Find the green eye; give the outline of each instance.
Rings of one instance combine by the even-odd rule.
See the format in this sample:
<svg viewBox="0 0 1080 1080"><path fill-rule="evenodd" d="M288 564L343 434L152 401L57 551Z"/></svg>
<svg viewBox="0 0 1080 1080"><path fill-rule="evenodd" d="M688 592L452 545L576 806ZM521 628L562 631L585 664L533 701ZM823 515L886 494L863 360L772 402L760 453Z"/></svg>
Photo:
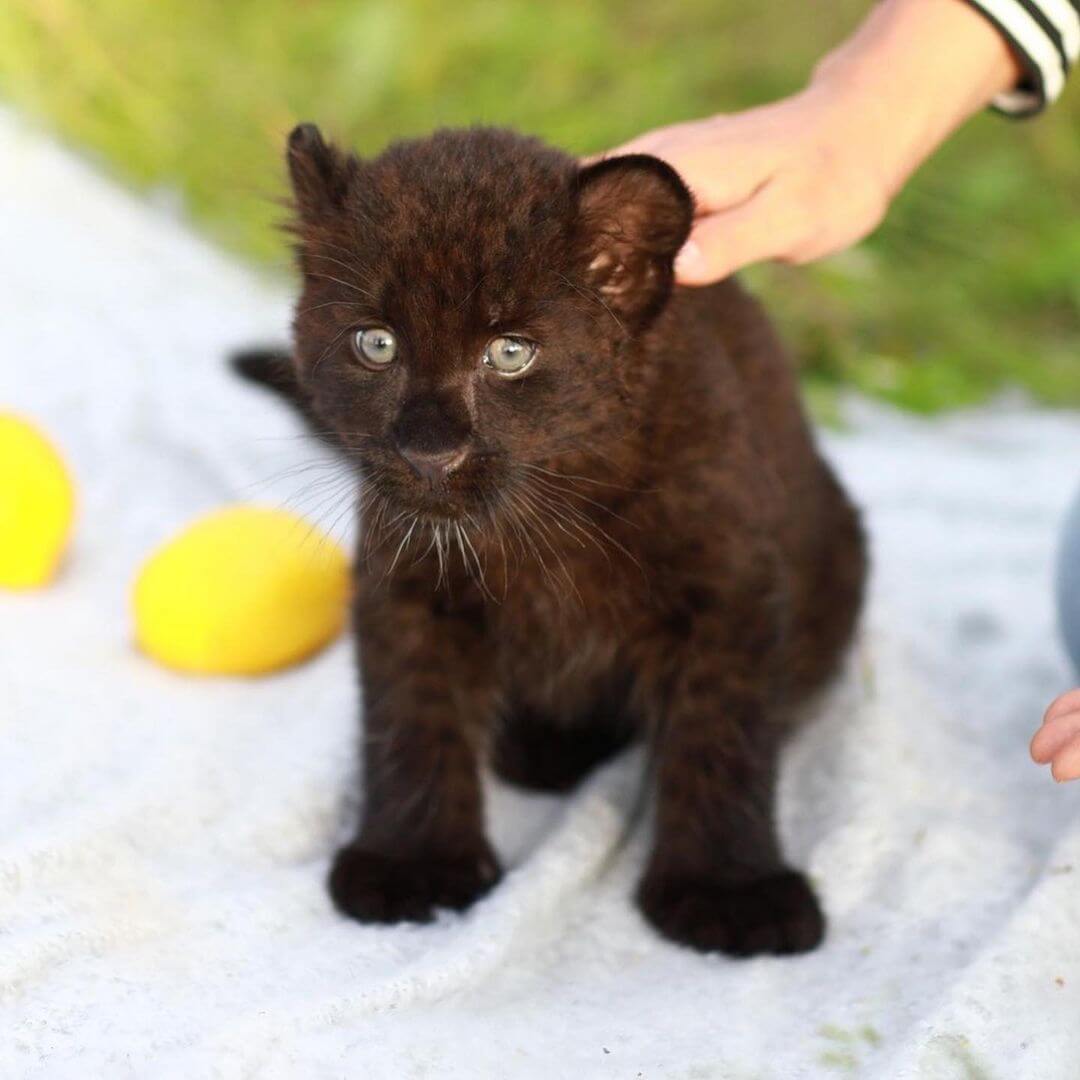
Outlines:
<svg viewBox="0 0 1080 1080"><path fill-rule="evenodd" d="M486 348L483 357L484 364L493 369L499 374L506 377L515 377L521 374L530 366L538 351L536 344L522 338L506 336L493 339Z"/></svg>
<svg viewBox="0 0 1080 1080"><path fill-rule="evenodd" d="M397 345L395 335L386 328L377 327L358 331L353 335L353 349L359 359L369 367L385 367L395 358Z"/></svg>

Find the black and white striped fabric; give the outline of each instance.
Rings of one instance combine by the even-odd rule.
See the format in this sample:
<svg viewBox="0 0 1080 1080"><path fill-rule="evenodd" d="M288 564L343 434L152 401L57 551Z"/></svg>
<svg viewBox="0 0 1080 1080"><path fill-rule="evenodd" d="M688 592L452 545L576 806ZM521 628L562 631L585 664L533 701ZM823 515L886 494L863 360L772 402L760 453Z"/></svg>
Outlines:
<svg viewBox="0 0 1080 1080"><path fill-rule="evenodd" d="M1080 54L1080 0L967 0L970 4L988 18L1010 42L1027 74L1019 86L995 98L994 108L1013 116L1027 116L1040 112L1060 94L1070 70Z"/></svg>

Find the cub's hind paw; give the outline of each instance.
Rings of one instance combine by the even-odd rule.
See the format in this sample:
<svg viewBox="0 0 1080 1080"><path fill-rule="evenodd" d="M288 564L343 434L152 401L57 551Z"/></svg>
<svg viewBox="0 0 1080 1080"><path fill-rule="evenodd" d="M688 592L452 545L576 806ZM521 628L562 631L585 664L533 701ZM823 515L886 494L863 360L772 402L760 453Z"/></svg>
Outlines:
<svg viewBox="0 0 1080 1080"><path fill-rule="evenodd" d="M631 732L609 724L583 722L579 725L562 726L529 719L508 718L500 727L496 736L492 761L493 770L507 782L531 790L555 792L568 791L593 769L629 744L632 739Z"/></svg>
<svg viewBox="0 0 1080 1080"><path fill-rule="evenodd" d="M432 920L436 908L464 909L493 887L500 877L499 864L489 848L463 856L425 855L398 857L350 845L340 850L335 857L328 880L329 893L338 911L358 921L388 923L404 921L424 922Z"/></svg>
<svg viewBox="0 0 1080 1080"><path fill-rule="evenodd" d="M762 954L792 954L813 950L824 938L825 920L818 902L804 875L788 870L738 884L720 882L704 877L690 877L655 873L647 875L638 892L638 903L646 918L667 938L702 951L720 951L739 958Z"/></svg>

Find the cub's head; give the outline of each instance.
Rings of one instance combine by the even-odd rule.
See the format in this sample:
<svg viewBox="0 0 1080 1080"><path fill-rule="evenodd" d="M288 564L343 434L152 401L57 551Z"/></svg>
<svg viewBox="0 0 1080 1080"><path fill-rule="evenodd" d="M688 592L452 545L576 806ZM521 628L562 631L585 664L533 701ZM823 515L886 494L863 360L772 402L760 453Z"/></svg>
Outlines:
<svg viewBox="0 0 1080 1080"><path fill-rule="evenodd" d="M494 513L523 472L570 450L606 452L633 424L628 348L663 308L672 290L672 259L690 231L692 199L675 172L656 158L638 155L607 159L586 167L535 140L490 128L440 132L429 138L397 143L367 162L329 145L313 125L301 125L289 137L287 157L295 204L294 230L303 286L294 321L296 373L320 416L336 433L370 483L391 502L430 517L453 519L482 509Z"/></svg>

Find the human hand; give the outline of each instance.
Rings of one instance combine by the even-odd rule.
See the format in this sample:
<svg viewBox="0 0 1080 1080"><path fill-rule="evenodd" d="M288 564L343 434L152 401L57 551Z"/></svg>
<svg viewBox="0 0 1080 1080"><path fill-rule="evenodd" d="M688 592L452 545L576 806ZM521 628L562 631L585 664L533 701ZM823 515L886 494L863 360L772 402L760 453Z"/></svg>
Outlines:
<svg viewBox="0 0 1080 1080"><path fill-rule="evenodd" d="M691 236L675 261L676 276L681 284L700 285L722 279L743 266L768 258L799 264L840 250L868 235L884 217L893 187L877 152L863 111L846 110L834 94L813 88L792 98L737 114L717 116L660 129L632 141L613 153L647 153L664 159L678 171L695 196L698 216Z"/></svg>
<svg viewBox="0 0 1080 1080"><path fill-rule="evenodd" d="M865 236L881 221L893 196L917 167L956 126L1018 80L1021 68L993 25L961 0L881 0L854 36L820 63L807 89L783 101L737 114L717 116L654 130L614 150L612 154L639 152L662 157L680 173L696 197L699 218L675 265L681 284L701 285L717 281L745 265L765 259L802 263L841 250Z"/></svg>
<svg viewBox="0 0 1080 1080"><path fill-rule="evenodd" d="M1034 761L1040 764L1050 763L1052 776L1059 782L1080 778L1080 687L1062 695L1052 702L1045 714L1042 725L1031 741L1030 752Z"/></svg>

